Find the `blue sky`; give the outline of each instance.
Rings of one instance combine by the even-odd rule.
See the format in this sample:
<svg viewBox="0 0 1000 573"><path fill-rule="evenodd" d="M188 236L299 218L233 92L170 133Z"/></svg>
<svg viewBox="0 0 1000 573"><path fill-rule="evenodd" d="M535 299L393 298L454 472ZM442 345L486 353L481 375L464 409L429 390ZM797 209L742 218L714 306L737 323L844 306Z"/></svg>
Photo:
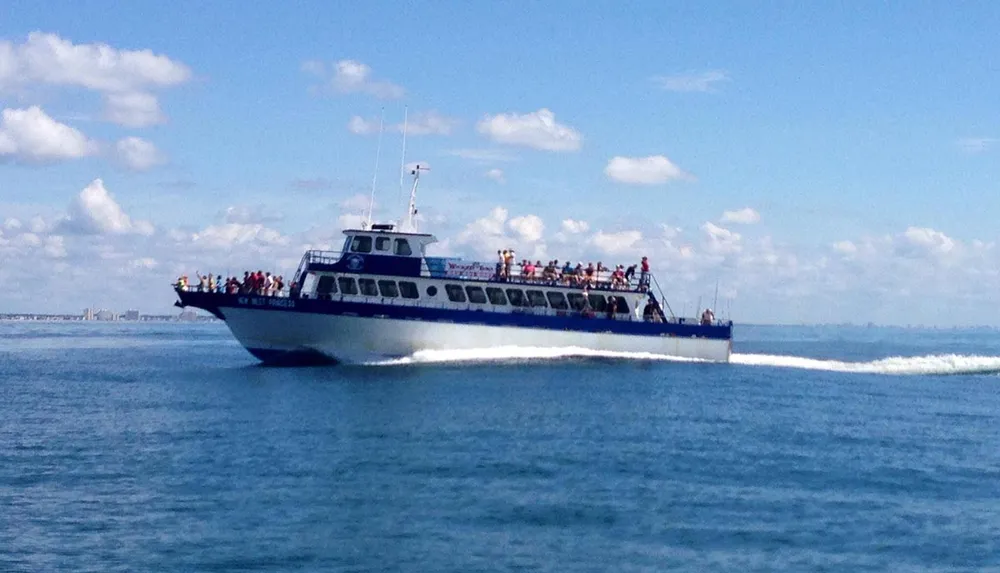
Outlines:
<svg viewBox="0 0 1000 573"><path fill-rule="evenodd" d="M717 281L737 320L764 322L837 321L946 324L990 323L1000 318L992 303L1000 274L995 213L1000 213L997 43L1000 9L991 3L707 3L695 4L546 2L298 3L294 8L195 3L15 2L0 26L0 108L12 113L0 130L0 247L6 284L17 284L41 262L54 270L25 291L0 293L0 310L75 311L89 304L165 311L173 299L161 285L191 266L293 268L304 247L336 244L340 227L356 220L371 184L380 109L389 127L402 122L404 105L413 120L406 159L431 164L419 195L424 229L440 236L442 253L475 258L508 243L540 258L628 261L645 252L653 256L678 307L711 294ZM379 218L396 218L403 208L399 186L400 134L390 128L384 135L377 193ZM127 62L130 54L144 49L160 57ZM104 45L111 60L97 61L96 45ZM53 131L52 122L76 131Z"/></svg>

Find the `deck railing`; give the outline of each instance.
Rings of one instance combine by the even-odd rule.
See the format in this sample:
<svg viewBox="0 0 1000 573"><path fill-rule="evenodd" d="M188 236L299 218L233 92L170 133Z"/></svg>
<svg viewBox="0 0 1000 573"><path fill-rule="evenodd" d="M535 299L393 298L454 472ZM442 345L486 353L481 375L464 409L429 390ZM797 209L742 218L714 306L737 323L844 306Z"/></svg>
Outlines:
<svg viewBox="0 0 1000 573"><path fill-rule="evenodd" d="M337 251L308 250L303 257L303 263L334 264L340 260L342 252Z"/></svg>
<svg viewBox="0 0 1000 573"><path fill-rule="evenodd" d="M495 272L495 266L491 266L487 263L440 257L423 257L428 270L428 278L462 280L474 280L529 285L582 287L586 284L595 289L628 291L633 292L644 292L650 288L651 273L644 283L639 275L631 276L623 286L613 287L611 277L614 270L608 269L597 271L590 277L585 276L569 278L563 275L561 268L557 270L556 278L544 277L540 268L534 276L523 275L523 266L518 263L512 264L510 276L502 278ZM332 265L341 260L342 251L309 250L304 254L295 277L297 282L306 265L314 263ZM471 270L467 273L447 271L445 265L450 261L460 262L465 265L469 265Z"/></svg>
<svg viewBox="0 0 1000 573"><path fill-rule="evenodd" d="M507 305L494 305L490 303L447 303L422 299L411 299L399 297L390 297L358 295L344 295L339 293L320 297L295 297L310 300L327 300L353 302L376 303L390 306L430 308L434 309L476 311L494 313L490 308L511 308L503 313L537 316L575 317L585 319L608 320L607 311L560 309L537 306L525 306L511 307ZM674 317L648 319L642 315L642 309L637 308L625 313L615 313L613 320L619 321L682 324L700 324L699 318ZM290 295L287 289L271 294L262 294L255 292L226 293L218 290L214 291L202 290L196 285L183 289L174 284L177 290L183 292L197 292L207 294L238 294L246 296L288 298ZM715 320L711 325L718 326L731 325L731 321Z"/></svg>

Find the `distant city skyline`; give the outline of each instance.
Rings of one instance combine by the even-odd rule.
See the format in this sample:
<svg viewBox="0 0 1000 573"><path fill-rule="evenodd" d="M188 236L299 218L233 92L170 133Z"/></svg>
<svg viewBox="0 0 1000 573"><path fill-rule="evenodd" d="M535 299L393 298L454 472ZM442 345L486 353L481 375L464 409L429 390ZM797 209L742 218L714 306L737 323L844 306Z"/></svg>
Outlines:
<svg viewBox="0 0 1000 573"><path fill-rule="evenodd" d="M232 6L181 1L172 3L13 3L0 35L0 312L77 313L86 306L147 308L158 314L173 312L171 285L179 275L209 272L226 277L258 268L291 277L305 248L338 249L341 229L360 224L375 180L375 219L387 222L402 215L409 183L400 184L405 113L406 162L428 166L418 199L421 229L440 238L432 253L489 260L498 248L513 247L525 257L627 265L648 254L670 305L690 308L715 296L738 323L998 324L1000 175L1000 82L993 63L1000 12L993 3L858 4L608 3L417 3L367 2L343 8L326 2Z"/></svg>
<svg viewBox="0 0 1000 573"><path fill-rule="evenodd" d="M131 309L121 313L106 309L85 308L81 313L70 314L64 313L35 313L29 312L7 313L0 313L0 320L29 321L60 321L83 322L107 322L182 321L212 321L217 319L207 313L189 309L180 310L171 314L144 314L135 309Z"/></svg>

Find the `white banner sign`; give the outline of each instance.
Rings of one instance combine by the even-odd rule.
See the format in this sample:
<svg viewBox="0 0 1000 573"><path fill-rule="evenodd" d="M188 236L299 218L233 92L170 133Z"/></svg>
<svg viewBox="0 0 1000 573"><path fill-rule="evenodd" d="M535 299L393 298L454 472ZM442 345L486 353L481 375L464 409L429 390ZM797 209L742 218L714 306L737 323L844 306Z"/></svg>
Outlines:
<svg viewBox="0 0 1000 573"><path fill-rule="evenodd" d="M448 261L446 265L445 272L446 276L460 278L458 277L486 280L494 278L496 267L497 266L479 262L453 261Z"/></svg>

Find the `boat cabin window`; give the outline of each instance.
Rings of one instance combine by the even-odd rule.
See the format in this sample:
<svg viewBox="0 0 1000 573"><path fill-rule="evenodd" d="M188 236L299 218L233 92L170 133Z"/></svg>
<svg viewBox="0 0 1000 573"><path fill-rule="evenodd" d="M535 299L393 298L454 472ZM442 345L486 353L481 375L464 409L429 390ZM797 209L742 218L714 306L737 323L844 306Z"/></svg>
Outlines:
<svg viewBox="0 0 1000 573"><path fill-rule="evenodd" d="M372 250L372 237L360 235L354 237L352 241L350 251L357 253L370 253Z"/></svg>
<svg viewBox="0 0 1000 573"><path fill-rule="evenodd" d="M342 294L354 295L358 294L358 290L357 285L354 279L349 277L339 277L338 280L339 287Z"/></svg>
<svg viewBox="0 0 1000 573"><path fill-rule="evenodd" d="M461 303L467 302L466 296L464 291L460 285L450 284L446 284L445 288L449 301Z"/></svg>
<svg viewBox="0 0 1000 573"><path fill-rule="evenodd" d="M399 290L396 285L395 281L389 280L378 280L378 286L382 296L385 297L399 297Z"/></svg>
<svg viewBox="0 0 1000 573"><path fill-rule="evenodd" d="M542 291L534 290L526 290L527 297L531 307L546 307L547 305L544 293Z"/></svg>
<svg viewBox="0 0 1000 573"><path fill-rule="evenodd" d="M587 301L591 308L592 309L597 312L604 312L607 307L607 300L603 294L596 294L592 293L587 297Z"/></svg>
<svg viewBox="0 0 1000 573"><path fill-rule="evenodd" d="M325 296L332 294L336 294L337 290L335 276L327 275L319 278L316 290L317 297L323 298Z"/></svg>
<svg viewBox="0 0 1000 573"><path fill-rule="evenodd" d="M466 290L470 302L480 304L484 304L488 301L485 293L482 287L474 286L467 286Z"/></svg>
<svg viewBox="0 0 1000 573"><path fill-rule="evenodd" d="M396 238L394 244L394 254L400 256L408 256L412 255L412 251L407 239Z"/></svg>
<svg viewBox="0 0 1000 573"><path fill-rule="evenodd" d="M388 237L380 237L375 238L375 247L376 251L389 251L391 246L392 240Z"/></svg>
<svg viewBox="0 0 1000 573"><path fill-rule="evenodd" d="M506 293L512 306L529 306L523 292L519 289L507 289Z"/></svg>
<svg viewBox="0 0 1000 573"><path fill-rule="evenodd" d="M549 291L547 294L547 298L550 305L553 309L560 310L567 310L569 307L565 296L561 292L555 291Z"/></svg>
<svg viewBox="0 0 1000 573"><path fill-rule="evenodd" d="M417 287L415 283L407 281L400 281L398 284L400 293L403 298L411 299L415 299L419 298L419 292Z"/></svg>
<svg viewBox="0 0 1000 573"><path fill-rule="evenodd" d="M374 279L359 278L358 283L359 289L362 295L367 296L380 296Z"/></svg>
<svg viewBox="0 0 1000 573"><path fill-rule="evenodd" d="M610 295L609 298L615 298L617 302L617 306L616 311L617 314L629 314L629 306L625 298L621 296Z"/></svg>
<svg viewBox="0 0 1000 573"><path fill-rule="evenodd" d="M586 309L588 305L588 297L580 293L570 293L566 295L571 309L577 311L582 311Z"/></svg>
<svg viewBox="0 0 1000 573"><path fill-rule="evenodd" d="M498 288L488 287L486 289L486 293L488 297L491 304L498 305L506 305L507 301L502 289Z"/></svg>

